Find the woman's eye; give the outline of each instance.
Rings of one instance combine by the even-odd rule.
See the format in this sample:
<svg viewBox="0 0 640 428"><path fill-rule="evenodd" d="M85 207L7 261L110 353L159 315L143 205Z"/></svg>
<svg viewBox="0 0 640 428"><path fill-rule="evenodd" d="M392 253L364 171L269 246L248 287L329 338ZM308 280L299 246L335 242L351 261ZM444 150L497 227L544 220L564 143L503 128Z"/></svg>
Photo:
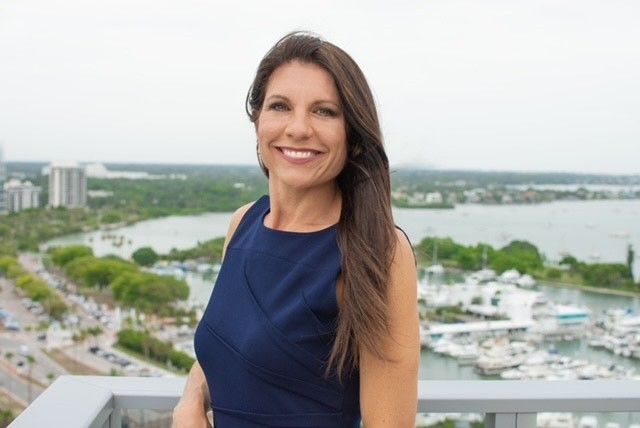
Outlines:
<svg viewBox="0 0 640 428"><path fill-rule="evenodd" d="M270 110L281 111L287 111L288 109L287 105L283 103L279 102L277 102L270 104L269 107Z"/></svg>
<svg viewBox="0 0 640 428"><path fill-rule="evenodd" d="M329 108L326 108L322 107L317 109L318 114L322 115L323 116L327 116L332 117L336 116L336 112L333 110Z"/></svg>

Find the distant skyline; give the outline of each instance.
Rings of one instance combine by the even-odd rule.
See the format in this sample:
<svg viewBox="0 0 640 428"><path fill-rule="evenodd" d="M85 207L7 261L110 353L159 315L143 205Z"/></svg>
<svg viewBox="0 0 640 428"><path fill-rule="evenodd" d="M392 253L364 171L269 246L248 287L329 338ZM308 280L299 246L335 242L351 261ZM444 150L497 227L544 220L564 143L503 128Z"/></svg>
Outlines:
<svg viewBox="0 0 640 428"><path fill-rule="evenodd" d="M269 47L286 32L300 28L317 32L349 52L362 68L376 96L391 166L415 166L448 169L625 174L640 174L640 12L640 3L635 0L542 0L534 2L451 0L417 0L394 4L378 1L305 3L290 1L205 2L198 0L177 2L142 0L64 0L59 2L25 0L4 2L0 16L0 138L6 161L52 161L66 158L83 162L221 164L255 164L255 136L244 112L244 98L259 61Z"/></svg>

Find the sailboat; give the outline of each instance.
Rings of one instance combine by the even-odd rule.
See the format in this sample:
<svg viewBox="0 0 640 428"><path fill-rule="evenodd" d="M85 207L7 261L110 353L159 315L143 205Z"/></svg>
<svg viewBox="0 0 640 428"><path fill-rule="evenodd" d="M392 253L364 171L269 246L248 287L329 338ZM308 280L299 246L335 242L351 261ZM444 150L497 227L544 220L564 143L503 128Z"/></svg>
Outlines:
<svg viewBox="0 0 640 428"><path fill-rule="evenodd" d="M440 264L437 263L437 241L434 240L433 258L432 265L427 268L426 270L427 274L431 275L435 275L444 273L444 267Z"/></svg>

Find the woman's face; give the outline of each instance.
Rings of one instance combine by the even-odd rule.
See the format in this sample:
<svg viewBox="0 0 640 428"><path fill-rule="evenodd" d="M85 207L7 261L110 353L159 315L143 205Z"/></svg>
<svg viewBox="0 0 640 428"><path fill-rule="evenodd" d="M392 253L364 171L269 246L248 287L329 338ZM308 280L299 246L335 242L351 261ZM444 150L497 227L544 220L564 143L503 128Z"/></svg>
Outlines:
<svg viewBox="0 0 640 428"><path fill-rule="evenodd" d="M256 126L260 152L263 162L269 171L269 180L276 180L280 184L301 189L324 185L331 183L335 185L335 179L345 166L347 155L346 126L343 111L338 92L332 77L327 71L315 64L295 61L282 65L273 72L268 82L264 101Z"/></svg>

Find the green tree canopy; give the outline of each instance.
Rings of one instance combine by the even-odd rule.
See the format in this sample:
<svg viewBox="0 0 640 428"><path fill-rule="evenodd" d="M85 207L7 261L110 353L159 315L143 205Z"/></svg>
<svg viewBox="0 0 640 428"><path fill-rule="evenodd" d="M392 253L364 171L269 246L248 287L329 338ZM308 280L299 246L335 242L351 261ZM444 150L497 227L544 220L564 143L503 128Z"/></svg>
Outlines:
<svg viewBox="0 0 640 428"><path fill-rule="evenodd" d="M58 247L50 249L51 257L53 263L59 266L64 266L71 261L76 258L87 256L93 256L93 251L90 247L81 245L70 245L72 246Z"/></svg>
<svg viewBox="0 0 640 428"><path fill-rule="evenodd" d="M151 266L156 263L159 259L158 254L150 247L143 247L136 250L132 255L133 260L140 266Z"/></svg>
<svg viewBox="0 0 640 428"><path fill-rule="evenodd" d="M145 312L151 312L156 311L174 300L186 300L189 294L189 288L185 281L170 277L141 272L125 272L118 276L113 282L111 286L112 291L115 298L123 303L139 309Z"/></svg>
<svg viewBox="0 0 640 428"><path fill-rule="evenodd" d="M122 273L136 271L136 266L131 263L121 260L106 257L102 258L97 258L90 256L83 256L75 259L67 264L65 269L68 275L77 281L88 287L93 287L98 286L101 290L109 285Z"/></svg>

